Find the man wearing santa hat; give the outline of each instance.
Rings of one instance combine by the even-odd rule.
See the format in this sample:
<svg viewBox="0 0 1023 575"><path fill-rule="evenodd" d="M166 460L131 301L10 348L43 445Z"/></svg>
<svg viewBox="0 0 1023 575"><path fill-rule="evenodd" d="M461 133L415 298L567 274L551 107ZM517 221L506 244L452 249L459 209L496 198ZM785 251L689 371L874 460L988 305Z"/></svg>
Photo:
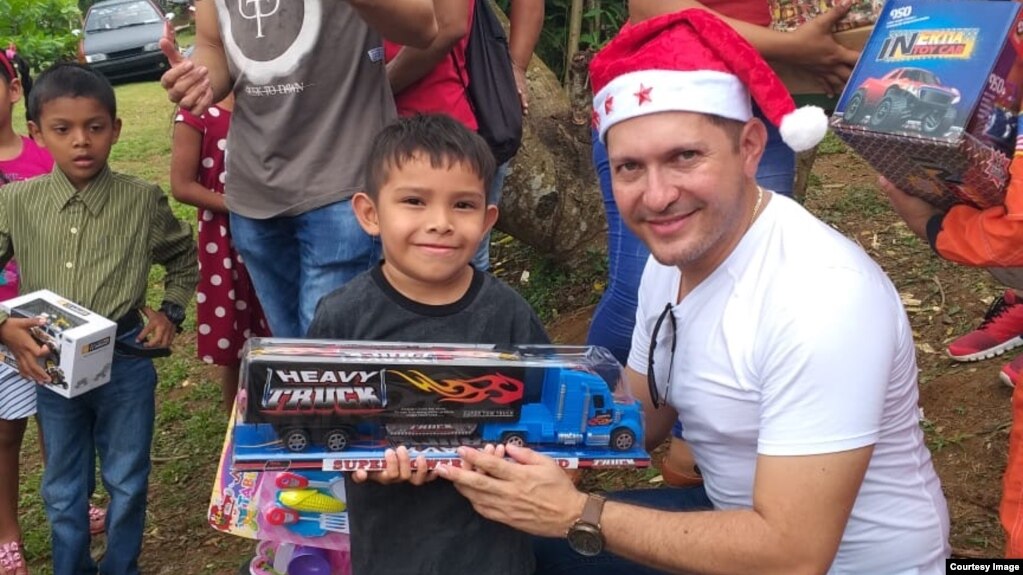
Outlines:
<svg viewBox="0 0 1023 575"><path fill-rule="evenodd" d="M751 115L751 97L796 151L814 146L826 132L826 119L819 109L796 109L787 91L753 47L715 16L703 10L686 10L626 27L593 61L594 121L609 152L615 198L626 222L652 252L641 282L635 335L625 377L634 395L644 403L648 449L661 443L679 414L686 423L686 435L705 480L711 511L665 511L699 503L699 492L666 489L653 491L659 510L579 492L552 460L526 448L506 447L514 463L473 450L461 449L467 468L439 468L484 516L540 536L565 539L538 547L538 573L647 573L651 572L940 574L949 553L947 507L919 426L917 374L911 328L893 284L862 249L788 199L756 186L755 173L765 142L765 125Z"/></svg>

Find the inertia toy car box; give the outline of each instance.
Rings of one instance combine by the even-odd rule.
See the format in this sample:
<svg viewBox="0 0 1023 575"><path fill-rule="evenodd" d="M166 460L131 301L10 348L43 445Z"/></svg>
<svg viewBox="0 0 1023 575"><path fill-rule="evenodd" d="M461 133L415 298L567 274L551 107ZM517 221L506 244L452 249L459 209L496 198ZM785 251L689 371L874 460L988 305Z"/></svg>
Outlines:
<svg viewBox="0 0 1023 575"><path fill-rule="evenodd" d="M837 105L832 121L835 133L882 175L902 189L942 208L961 201L983 208L1003 203L1009 161L1016 141L1016 117L1020 103L1022 9L1018 2L971 0L890 0L885 6Z"/></svg>
<svg viewBox="0 0 1023 575"><path fill-rule="evenodd" d="M458 466L457 447L496 444L525 445L556 458L563 467L644 467L650 463L644 448L641 408L621 383L621 367L604 348L563 346L518 346L502 350L489 346L462 346L298 340L259 338L249 340L243 354L240 417L235 427L234 470L317 469L328 471L381 470L385 449L405 444L414 456L423 453L430 468L441 462Z"/></svg>
<svg viewBox="0 0 1023 575"><path fill-rule="evenodd" d="M52 353L39 361L51 378L48 388L62 396L71 398L89 391L110 381L116 330L115 323L48 290L40 290L2 302L0 306L11 318L46 318L46 323L33 329L33 337L41 344L47 345ZM0 360L17 370L17 363L13 355L6 347L0 344Z"/></svg>

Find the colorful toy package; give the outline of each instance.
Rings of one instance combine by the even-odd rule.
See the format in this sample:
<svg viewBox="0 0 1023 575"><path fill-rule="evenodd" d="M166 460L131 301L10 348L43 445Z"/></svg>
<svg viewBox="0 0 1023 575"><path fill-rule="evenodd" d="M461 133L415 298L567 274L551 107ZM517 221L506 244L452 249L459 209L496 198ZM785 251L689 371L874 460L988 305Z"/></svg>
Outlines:
<svg viewBox="0 0 1023 575"><path fill-rule="evenodd" d="M1020 3L976 0L892 0L886 5L837 106L832 122L835 132L881 174L901 188L942 208L961 201L983 208L1002 203L1010 155L1014 149L1023 62L1020 57L1023 25Z"/></svg>
<svg viewBox="0 0 1023 575"><path fill-rule="evenodd" d="M235 417L231 416L209 505L208 521L213 528L219 531L252 539L311 546L347 553L349 549L347 512L343 477L340 473L319 471L281 472L232 471L231 466Z"/></svg>
<svg viewBox="0 0 1023 575"><path fill-rule="evenodd" d="M772 28L779 31L790 32L794 30L832 8L835 4L835 0L768 0L772 17ZM837 32L870 26L874 24L884 2L883 0L854 0L849 12L833 27L833 31Z"/></svg>
<svg viewBox="0 0 1023 575"><path fill-rule="evenodd" d="M431 468L440 463L460 465L455 448L499 443L527 445L558 460L563 467L648 467L650 457L644 450L642 419L639 403L627 394L616 359L604 348L571 346L523 346L500 350L493 347L297 340L265 338L249 340L243 355L239 421L235 424L234 470L301 470L345 471L382 469L385 449L405 444L415 456L422 452Z"/></svg>

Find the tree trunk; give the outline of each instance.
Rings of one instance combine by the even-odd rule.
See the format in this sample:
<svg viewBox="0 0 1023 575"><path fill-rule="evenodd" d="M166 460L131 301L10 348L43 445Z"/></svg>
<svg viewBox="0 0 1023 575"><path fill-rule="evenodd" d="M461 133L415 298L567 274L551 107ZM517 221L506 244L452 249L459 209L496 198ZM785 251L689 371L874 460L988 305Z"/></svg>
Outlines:
<svg viewBox="0 0 1023 575"><path fill-rule="evenodd" d="M574 264L583 250L603 248L606 226L603 204L591 159L591 140L589 123L574 125L569 99L557 78L538 58L533 58L527 74L530 91L530 111L525 121L522 146L513 162L505 184L497 228L568 266Z"/></svg>
<svg viewBox="0 0 1023 575"><path fill-rule="evenodd" d="M578 256L585 250L604 249L606 226L603 204L591 158L590 121L578 126L573 121L573 113L569 98L555 74L539 58L533 57L527 72L530 97L529 115L524 118L523 142L506 179L497 228L537 250L570 267L581 260ZM499 15L507 26L503 13L498 10Z"/></svg>

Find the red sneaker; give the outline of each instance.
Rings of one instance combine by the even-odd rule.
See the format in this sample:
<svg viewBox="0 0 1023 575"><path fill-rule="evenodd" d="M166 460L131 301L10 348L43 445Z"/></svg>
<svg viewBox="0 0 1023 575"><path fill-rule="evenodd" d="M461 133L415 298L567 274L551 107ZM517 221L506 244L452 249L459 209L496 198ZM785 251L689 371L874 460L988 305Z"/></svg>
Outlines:
<svg viewBox="0 0 1023 575"><path fill-rule="evenodd" d="M986 313L983 321L977 329L957 339L948 345L947 353L953 359L959 361L976 361L993 357L1023 344L1023 301L1011 290L1007 290L1004 294L994 300Z"/></svg>
<svg viewBox="0 0 1023 575"><path fill-rule="evenodd" d="M1006 385L1014 389L1016 383L1023 372L1023 354L1021 354L1001 368L999 375L999 379Z"/></svg>

